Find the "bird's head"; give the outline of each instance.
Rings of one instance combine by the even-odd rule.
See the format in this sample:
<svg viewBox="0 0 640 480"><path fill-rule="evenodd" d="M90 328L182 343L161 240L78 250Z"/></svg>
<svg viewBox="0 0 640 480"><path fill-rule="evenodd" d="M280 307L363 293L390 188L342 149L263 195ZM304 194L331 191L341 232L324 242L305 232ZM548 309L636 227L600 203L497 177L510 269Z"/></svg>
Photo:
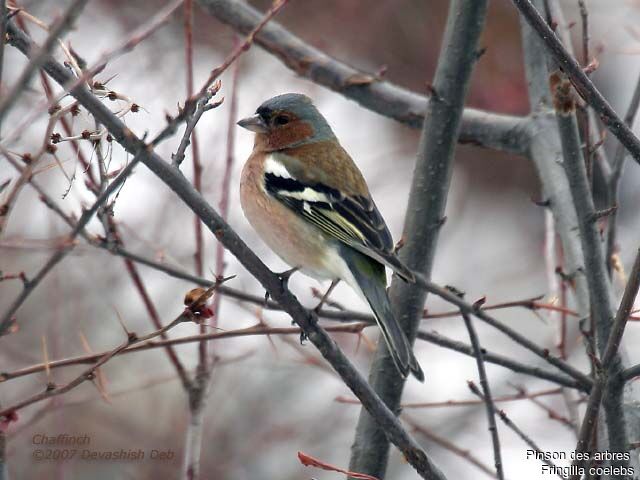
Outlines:
<svg viewBox="0 0 640 480"><path fill-rule="evenodd" d="M313 104L310 98L302 94L288 93L271 98L260 105L253 116L239 120L238 125L256 133L256 144L267 150L278 150L306 144L335 139L333 132L325 119Z"/></svg>

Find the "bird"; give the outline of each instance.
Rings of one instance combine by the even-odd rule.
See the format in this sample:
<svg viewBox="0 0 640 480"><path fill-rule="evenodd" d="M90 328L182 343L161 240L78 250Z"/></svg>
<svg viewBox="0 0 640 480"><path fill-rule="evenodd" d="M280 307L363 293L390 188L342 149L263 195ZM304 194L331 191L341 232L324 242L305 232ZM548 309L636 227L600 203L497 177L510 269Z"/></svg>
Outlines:
<svg viewBox="0 0 640 480"><path fill-rule="evenodd" d="M343 280L370 305L396 368L404 379L411 373L420 381L424 381L424 374L403 331L393 313L387 292L386 266L406 282L415 283L415 275L396 255L391 234L372 197L363 175L350 156L341 145L327 121L308 96L297 93L285 93L264 101L252 115L237 122L239 126L255 133L253 150L243 167L240 183L241 207L246 218L265 243L286 263L294 269L319 280L331 280L332 284L324 298L338 281Z"/></svg>

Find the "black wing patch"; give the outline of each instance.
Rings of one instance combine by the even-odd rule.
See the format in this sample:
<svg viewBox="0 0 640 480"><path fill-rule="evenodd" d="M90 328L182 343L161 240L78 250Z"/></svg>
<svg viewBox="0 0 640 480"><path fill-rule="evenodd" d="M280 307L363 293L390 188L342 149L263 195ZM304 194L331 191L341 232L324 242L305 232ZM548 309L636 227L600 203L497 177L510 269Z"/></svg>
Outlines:
<svg viewBox="0 0 640 480"><path fill-rule="evenodd" d="M265 188L267 192L329 235L367 254L376 253L386 256L392 254L393 245L391 236L380 214L372 200L364 196L346 196L338 190L320 183L307 184L290 177L286 178L267 171L264 176Z"/></svg>

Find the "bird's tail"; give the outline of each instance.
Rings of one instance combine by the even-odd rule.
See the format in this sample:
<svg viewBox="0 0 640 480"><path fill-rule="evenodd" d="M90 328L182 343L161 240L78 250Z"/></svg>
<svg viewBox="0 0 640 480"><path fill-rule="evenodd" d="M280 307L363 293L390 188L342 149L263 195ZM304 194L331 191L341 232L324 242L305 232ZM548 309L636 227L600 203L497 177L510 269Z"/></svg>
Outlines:
<svg viewBox="0 0 640 480"><path fill-rule="evenodd" d="M410 371L420 382L424 381L424 374L414 354L406 336L394 316L386 290L386 278L384 265L346 246L343 249L343 255L357 285L352 285L366 299L373 311L396 368L405 379Z"/></svg>

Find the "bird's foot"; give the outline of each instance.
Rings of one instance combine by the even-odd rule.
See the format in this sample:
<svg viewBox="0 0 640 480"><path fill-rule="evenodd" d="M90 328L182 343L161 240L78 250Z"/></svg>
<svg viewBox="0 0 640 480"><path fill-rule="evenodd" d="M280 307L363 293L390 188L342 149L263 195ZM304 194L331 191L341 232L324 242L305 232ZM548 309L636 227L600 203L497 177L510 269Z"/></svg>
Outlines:
<svg viewBox="0 0 640 480"><path fill-rule="evenodd" d="M295 267L280 273L274 273L279 279L281 283L282 290L288 290L288 282L290 278L295 272L299 270L299 267ZM270 297L270 293L266 290L264 300L265 298L265 307Z"/></svg>
<svg viewBox="0 0 640 480"><path fill-rule="evenodd" d="M308 316L309 323L314 326L318 323L318 319L317 315L314 310L311 310L309 315ZM308 340L309 338L307 333L302 329L301 328L300 337L300 344L304 346L304 342ZM296 322L292 322L293 325Z"/></svg>

